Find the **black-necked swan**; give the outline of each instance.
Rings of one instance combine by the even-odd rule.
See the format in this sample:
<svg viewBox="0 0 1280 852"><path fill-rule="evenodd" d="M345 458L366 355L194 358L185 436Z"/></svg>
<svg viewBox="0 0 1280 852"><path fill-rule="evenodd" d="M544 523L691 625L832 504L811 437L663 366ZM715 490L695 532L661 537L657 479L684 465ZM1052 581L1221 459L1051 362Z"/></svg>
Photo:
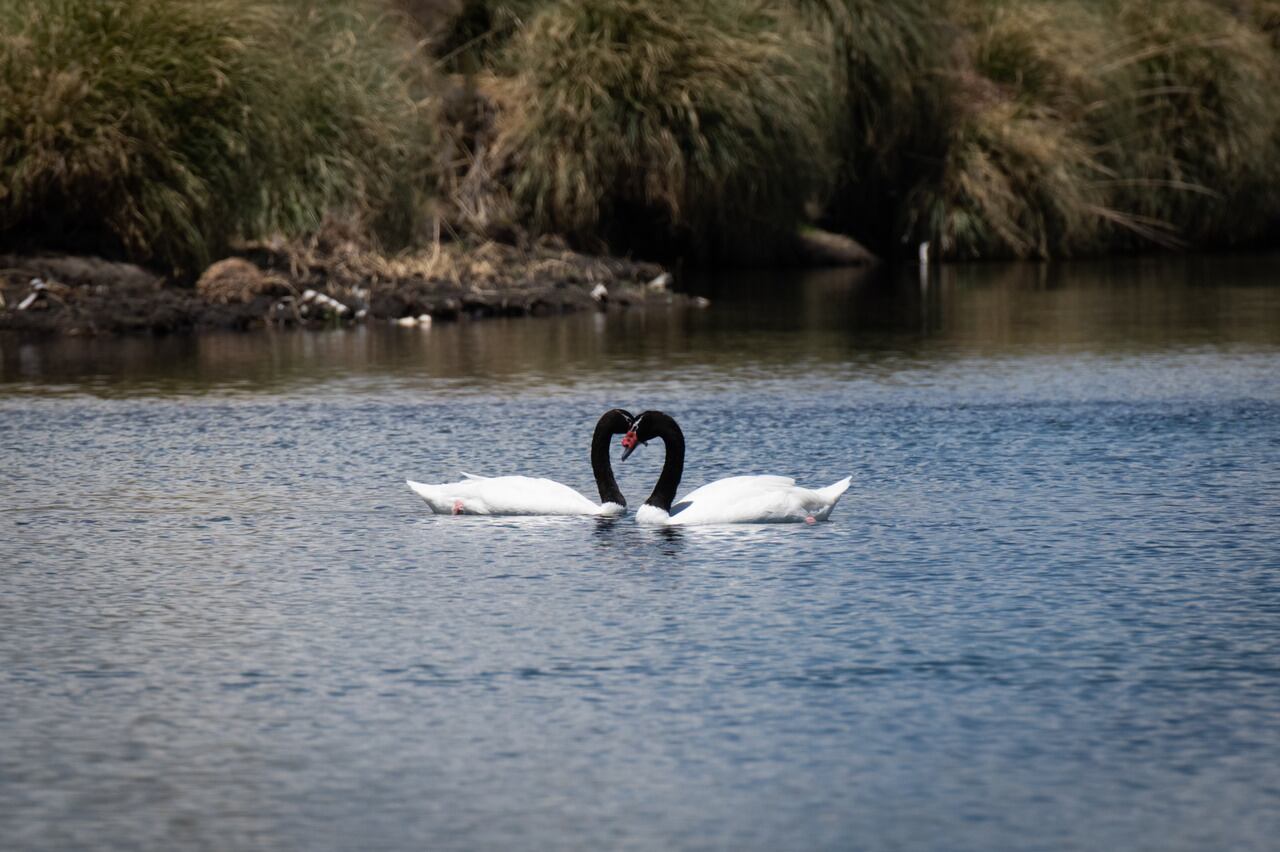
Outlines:
<svg viewBox="0 0 1280 852"><path fill-rule="evenodd" d="M689 493L673 505L672 501L683 473L685 444L681 429L673 418L661 411L646 411L637 416L622 441L624 460L641 444L655 437L663 439L666 450L663 468L653 492L636 514L636 522L661 525L799 522L813 523L826 519L851 482L850 476L825 488L815 490L797 486L791 477L764 475L730 477L712 482Z"/></svg>
<svg viewBox="0 0 1280 852"><path fill-rule="evenodd" d="M626 502L614 477L609 456L611 437L628 432L632 418L629 413L620 409L612 409L601 416L596 425L591 444L591 463L602 504L597 505L570 487L549 479L523 476L480 477L465 473L462 481L437 485L407 481L408 486L426 501L431 510L437 514L505 516L516 515L619 515L625 512Z"/></svg>

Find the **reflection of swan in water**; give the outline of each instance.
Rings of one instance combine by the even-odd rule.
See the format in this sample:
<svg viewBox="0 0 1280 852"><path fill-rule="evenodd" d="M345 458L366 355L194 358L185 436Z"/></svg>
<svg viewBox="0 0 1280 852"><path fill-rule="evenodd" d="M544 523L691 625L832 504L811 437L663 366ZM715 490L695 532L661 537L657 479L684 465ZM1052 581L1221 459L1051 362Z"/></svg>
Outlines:
<svg viewBox="0 0 1280 852"><path fill-rule="evenodd" d="M778 476L735 476L712 482L691 492L673 505L672 501L683 473L685 446L682 432L674 419L660 411L646 411L637 416L623 439L624 460L642 443L656 437L661 438L667 448L664 466L652 494L637 512L637 522L664 525L799 522L813 523L826 519L851 482L851 476L822 489L809 489L797 486L793 478Z"/></svg>
<svg viewBox="0 0 1280 852"><path fill-rule="evenodd" d="M630 575L671 576L666 569L684 555L688 530L682 527L641 525L626 523L617 523L615 518L600 517L592 526L592 543L599 552L595 563L617 573Z"/></svg>
<svg viewBox="0 0 1280 852"><path fill-rule="evenodd" d="M512 515L619 515L625 512L626 502L614 477L609 457L611 436L628 432L632 417L622 409L612 409L601 416L596 425L591 444L591 462L602 504L597 505L570 487L549 479L523 476L482 477L464 473L462 481L436 485L407 481L408 486L426 501L431 510L437 514L502 516Z"/></svg>

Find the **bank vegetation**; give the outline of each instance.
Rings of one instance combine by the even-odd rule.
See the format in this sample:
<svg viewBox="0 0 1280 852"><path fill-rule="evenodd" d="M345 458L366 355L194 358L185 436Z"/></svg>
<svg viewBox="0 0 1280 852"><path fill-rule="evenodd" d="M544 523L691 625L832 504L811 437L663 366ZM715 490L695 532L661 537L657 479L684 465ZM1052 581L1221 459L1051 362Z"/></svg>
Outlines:
<svg viewBox="0 0 1280 852"><path fill-rule="evenodd" d="M814 227L852 236L883 256L912 255L924 241L942 258L1058 257L1120 251L1254 245L1276 237L1280 225L1280 2L1212 0L707 0L8 0L0 5L0 251L18 254L52 250L133 261L192 282L212 261L264 240L306 240L334 223L382 255L498 244L519 249L552 235L578 250L670 261L758 263L796 260L797 236Z"/></svg>

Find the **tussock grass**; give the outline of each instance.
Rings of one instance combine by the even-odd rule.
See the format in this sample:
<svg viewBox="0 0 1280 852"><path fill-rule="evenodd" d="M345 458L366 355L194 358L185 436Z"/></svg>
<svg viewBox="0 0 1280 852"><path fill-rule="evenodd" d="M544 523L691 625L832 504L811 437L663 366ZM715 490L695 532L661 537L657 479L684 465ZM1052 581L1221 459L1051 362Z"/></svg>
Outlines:
<svg viewBox="0 0 1280 852"><path fill-rule="evenodd" d="M565 234L581 246L745 262L768 259L808 218L852 235L889 254L930 239L943 257L1044 257L1158 246L1226 245L1280 233L1280 0L707 0L5 0L0 15L0 247L84 250L194 272L235 241L314 233L324 222L341 221L385 247L432 245L451 236L525 244L527 232Z"/></svg>
<svg viewBox="0 0 1280 852"><path fill-rule="evenodd" d="M0 241L94 251L190 271L199 269L236 237L313 229L331 212L355 218L392 240L410 239L424 213L420 192L431 167L431 135L426 113L410 91L412 72L378 22L353 4L327 0L283 4L250 0L11 0L0 11L0 167Z"/></svg>
<svg viewBox="0 0 1280 852"><path fill-rule="evenodd" d="M916 239L930 239L942 257L1045 257L1095 250L1108 227L1121 223L1155 233L1152 229L1108 206L1107 173L1090 138L1087 118L1104 89L1094 71L1099 61L1101 20L1076 4L969 4L952 10L959 32L944 90L942 123L948 128L939 170L918 182L908 200L905 231Z"/></svg>
<svg viewBox="0 0 1280 852"><path fill-rule="evenodd" d="M1124 80L1105 101L1096 118L1106 149L1106 160L1116 176L1117 206L1168 223L1189 242L1227 244L1253 238L1280 204L1280 63L1267 35L1220 6L1201 0L1138 1L1116 5L1116 19L1124 39L1113 48L1114 58L1098 72L1109 80Z"/></svg>
<svg viewBox="0 0 1280 852"><path fill-rule="evenodd" d="M1020 104L1050 109L1070 120L1080 120L1106 93L1106 82L1099 74L1099 66L1110 60L1108 22L1095 5L1076 2L1024 2L959 5L958 22L971 32L968 62L972 69Z"/></svg>
<svg viewBox="0 0 1280 852"><path fill-rule="evenodd" d="M908 199L905 232L910 239L933 239L944 257L1049 257L1121 248L1229 243L1257 238L1280 207L1276 192L1280 184L1280 104L1275 95L1276 56L1263 32L1205 0L1124 3L1008 1L954 5L950 11L959 36L949 72L947 107L941 119L949 128L940 170L918 182Z"/></svg>
<svg viewBox="0 0 1280 852"><path fill-rule="evenodd" d="M853 177L863 177L876 168L891 170L895 146L916 139L933 124L940 65L944 53L944 33L939 25L941 8L935 0L903 0L891 3L880 0L795 0L800 10L829 27L834 61L842 84L836 94L843 99L846 113L842 118L843 142L851 147L843 164L854 169Z"/></svg>
<svg viewBox="0 0 1280 852"><path fill-rule="evenodd" d="M945 99L949 79L944 70L953 33L948 32L938 0L795 0L806 18L829 31L837 82L836 102L840 154L833 192L828 200L825 219L839 230L851 231L883 248L897 240L901 219L901 194L925 172L934 170L945 153L947 129Z"/></svg>
<svg viewBox="0 0 1280 852"><path fill-rule="evenodd" d="M503 50L514 36L541 10L551 4L552 0L452 0L456 5L447 23L443 25L436 39L436 49L444 66L450 70L474 73L483 69L491 69L501 64ZM424 3L428 0L401 0L402 3Z"/></svg>
<svg viewBox="0 0 1280 852"><path fill-rule="evenodd" d="M1098 184L1101 168L1089 148L1054 113L1003 99L968 107L971 111L957 119L938 181L924 181L909 198L909 230L934 242L940 257L1043 257L1068 255L1095 248L1101 229L1109 222L1126 218L1107 206L1105 190Z"/></svg>
<svg viewBox="0 0 1280 852"><path fill-rule="evenodd" d="M1232 0L1225 0L1219 4L1224 5L1230 10L1243 13L1243 19L1246 23L1259 29L1269 40L1273 49L1280 50L1280 0L1253 0L1242 5Z"/></svg>
<svg viewBox="0 0 1280 852"><path fill-rule="evenodd" d="M757 257L792 234L806 200L821 190L831 171L833 75L821 40L785 8L740 0L687 4L666 0L562 0L540 12L512 42L507 61L520 72L523 108L508 122L507 147L512 156L514 196L535 229L585 237L600 235L628 244L670 249L674 244L703 258L736 251L739 257Z"/></svg>

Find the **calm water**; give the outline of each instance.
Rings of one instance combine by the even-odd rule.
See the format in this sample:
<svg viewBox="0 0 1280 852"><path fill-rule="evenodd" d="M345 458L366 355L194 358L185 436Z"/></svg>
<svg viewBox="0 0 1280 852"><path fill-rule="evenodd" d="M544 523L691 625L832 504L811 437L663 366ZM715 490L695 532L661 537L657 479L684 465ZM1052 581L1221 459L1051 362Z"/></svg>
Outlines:
<svg viewBox="0 0 1280 852"><path fill-rule="evenodd" d="M711 310L316 333L152 340L29 342L0 338L0 845L7 849L1272 849L1280 829L1280 258L1222 258L935 270L933 279L763 275L705 286L716 298ZM586 442L597 414L613 405L671 411L689 436L688 488L729 473L788 473L819 486L851 473L855 483L826 525L656 531L622 521L433 518L401 480L453 478L457 471L551 475L593 495ZM655 443L619 467L622 488L637 507L656 478L663 453Z"/></svg>

